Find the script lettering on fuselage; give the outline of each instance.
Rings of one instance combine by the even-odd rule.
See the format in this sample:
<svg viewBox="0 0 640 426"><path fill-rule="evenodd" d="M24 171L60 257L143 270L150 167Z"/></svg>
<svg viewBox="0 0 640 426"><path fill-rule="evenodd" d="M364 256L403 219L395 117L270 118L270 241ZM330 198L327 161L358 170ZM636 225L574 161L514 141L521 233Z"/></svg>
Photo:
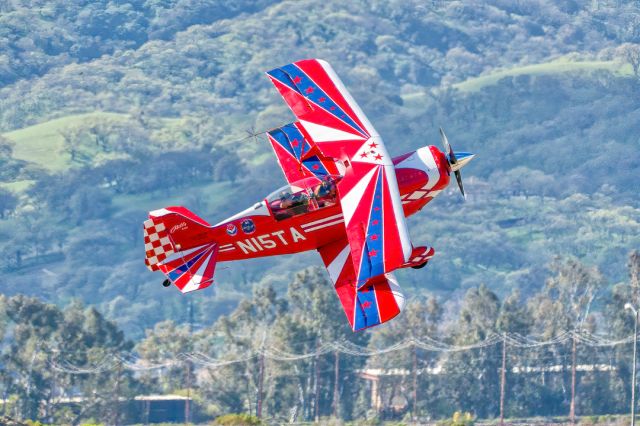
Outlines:
<svg viewBox="0 0 640 426"><path fill-rule="evenodd" d="M282 230L266 234L261 235L236 242L237 246L242 250L244 254L256 253L261 251L273 249L280 245L289 245L290 242L295 243L306 240L306 237L300 232L293 227L289 228L290 239L288 240L285 235L286 231Z"/></svg>

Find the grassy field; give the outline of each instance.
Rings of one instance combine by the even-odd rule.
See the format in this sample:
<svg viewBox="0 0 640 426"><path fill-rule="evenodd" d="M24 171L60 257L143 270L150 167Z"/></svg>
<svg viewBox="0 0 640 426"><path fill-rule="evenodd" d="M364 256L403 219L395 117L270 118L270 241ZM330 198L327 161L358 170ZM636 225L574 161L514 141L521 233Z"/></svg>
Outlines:
<svg viewBox="0 0 640 426"><path fill-rule="evenodd" d="M222 203L226 195L233 190L233 184L226 182L212 182L201 185L194 185L190 187L188 192L185 196L181 191L176 191L169 194L158 192L139 194L134 194L118 195L113 197L112 202L113 207L121 213L131 210L132 206L136 210L154 210L166 206L188 204L193 201L193 197L197 196L203 210L198 212L198 214L204 214L215 205Z"/></svg>
<svg viewBox="0 0 640 426"><path fill-rule="evenodd" d="M89 122L101 121L124 122L131 119L130 115L110 112L95 111L93 112L66 116L6 133L1 135L15 143L13 157L17 159L33 163L51 172L62 171L74 166L70 154L65 150L62 132L66 129ZM177 118L157 118L149 120L152 131L170 135L173 130L182 124L183 119ZM99 158L97 148L95 153L85 152L89 157L105 159L103 155ZM84 165L79 162L75 165Z"/></svg>
<svg viewBox="0 0 640 426"><path fill-rule="evenodd" d="M462 82L453 85L454 88L464 92L473 92L478 91L487 86L493 85L503 78L524 75L534 75L555 74L568 72L593 71L604 70L620 76L628 76L632 75L632 70L630 64L623 64L617 61L576 61L563 57L552 61L544 63L493 71L491 73L468 79Z"/></svg>
<svg viewBox="0 0 640 426"><path fill-rule="evenodd" d="M15 193L19 194L25 191L36 182L33 180L18 180L20 181L8 182L0 182L0 187Z"/></svg>
<svg viewBox="0 0 640 426"><path fill-rule="evenodd" d="M501 79L523 75L544 75L566 73L601 71L607 71L621 77L633 75L631 66L617 61L576 61L566 57L562 57L552 61L543 63L505 69L495 70L487 74L470 78L464 81L452 85L453 88L466 93L470 93L479 91L487 87L498 83ZM427 95L424 91L404 94L402 97L407 108L421 108Z"/></svg>

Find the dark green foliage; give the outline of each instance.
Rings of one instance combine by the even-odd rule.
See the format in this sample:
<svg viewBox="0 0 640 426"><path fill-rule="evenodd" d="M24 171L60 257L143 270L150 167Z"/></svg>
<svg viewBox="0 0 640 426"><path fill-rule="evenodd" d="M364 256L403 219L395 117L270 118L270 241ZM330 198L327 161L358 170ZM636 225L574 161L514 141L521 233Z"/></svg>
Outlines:
<svg viewBox="0 0 640 426"><path fill-rule="evenodd" d="M0 189L0 219L4 219L6 214L14 210L18 204L18 200L16 196L10 192L1 188Z"/></svg>
<svg viewBox="0 0 640 426"><path fill-rule="evenodd" d="M122 334L96 312L72 305L63 313L52 305L10 295L22 293L64 306L76 298L99 308L131 337L143 339L139 350L154 363L174 357L185 347L231 358L257 348L267 336L270 344L298 353L311 352L323 342L342 338L381 348L407 337L437 336L456 344L477 343L496 331L553 337L569 328L597 329L622 338L631 332L633 322L623 304L639 300L637 291L624 284L627 253L640 245L640 214L637 203L640 149L637 4L583 1L491 2L357 1L352 2L177 0L110 2L20 1L0 2L0 233L2 292L8 299L5 353L11 356L13 341L27 346L10 361L17 374L5 374L6 391L21 396L19 413L32 415L55 381L37 356L37 341L63 343L95 352L73 360L87 364L124 345ZM397 272L407 294L414 297L403 317L374 333L351 334L323 269L299 272L301 264L321 266L316 253L237 264L217 269L217 287L187 298L160 287L161 278L143 268L140 225L149 210L182 203L213 223L257 201L284 182L265 139L244 139L246 129L265 130L293 119L261 72L303 57L321 57L332 63L395 155L437 142L437 126L444 126L455 147L479 154L464 172L468 202L447 191L410 222L414 243L434 245L437 255L424 270ZM408 411L434 418L450 418L454 411L472 410L480 416L496 416L497 346L443 356L420 350L369 359L340 357L339 416L358 419L371 411L366 402L370 391L357 385L358 368L415 368L451 367L451 374L418 377L419 397L414 411L412 376L401 376L381 386L385 401L408 401ZM292 363L269 362L263 411L280 421L303 420L332 416L334 354ZM540 361L563 367L563 374L534 373L508 376L508 386L507 415L567 414L568 346L514 354L511 361L533 366ZM578 411L623 411L629 398L629 347L612 350L578 351L580 363L595 357L617 367L605 380L600 373L581 373ZM212 402L211 413L256 412L258 358L210 371L201 391ZM196 377L185 363L166 376L142 376L145 389L161 392L184 389ZM95 388L108 388L107 399L115 393L113 374L66 379L65 386L90 394ZM565 291L566 277L597 283L598 293ZM106 400L94 399L82 416L107 416ZM424 291L435 291L444 301L466 293L460 306L441 305ZM486 84L473 78L510 68L505 77ZM46 414L44 420L70 424L77 419ZM194 344L185 323L206 335ZM30 125L55 122L54 131L34 130ZM555 255L576 257L547 268ZM570 72L552 62L561 55ZM607 282L591 272L597 265ZM252 301L240 302L254 288ZM522 67L541 64L537 72Z"/></svg>
<svg viewBox="0 0 640 426"><path fill-rule="evenodd" d="M0 373L4 398L15 396L18 401L15 410L19 417L25 419L42 419L48 422L70 423L75 418L94 416L114 418L114 401L121 397L131 396L136 385L131 373L122 369L108 369L104 371L82 375L67 374L64 370L65 365L87 366L89 370L106 358L132 349L131 343L125 340L122 332L93 308L84 308L80 303L73 303L63 311L52 305L43 303L37 299L19 296L9 298L2 296L0 302L2 331L11 338L2 348ZM74 412L61 410L60 397L83 395L86 399L81 410Z"/></svg>
<svg viewBox="0 0 640 426"><path fill-rule="evenodd" d="M617 49L616 43L636 41L628 23L613 8L561 7L544 2L529 6L497 1L484 4L401 2L236 2L171 0L155 2L68 4L58 1L32 4L15 1L3 6L0 21L5 32L5 59L0 59L0 128L4 137L0 142L0 184L28 186L27 191L0 192L0 268L8 273L8 293L19 287L62 304L80 294L85 302L100 305L131 334L141 338L144 329L168 316L150 315L143 306L170 305L171 319L179 320L186 310L142 267L139 227L148 210L182 203L213 223L258 200L284 182L265 140L243 139L247 128L262 130L291 121L291 116L261 72L304 56L330 60L395 155L437 142L437 127L443 125L457 146L480 154L464 172L470 200L464 205L453 194L444 193L411 223L415 242L433 245L438 255L421 273L400 273L401 281L417 295L426 282L431 290L452 291L485 283L502 296L517 288L524 292L535 290L552 255L568 253L587 259L618 282L626 253L638 243L637 184L628 177L638 174L638 112L637 80L607 71L525 74L508 77L474 91L458 90L451 84L502 68L546 62L560 54L576 53L567 62L622 58L632 45ZM276 258L218 272L219 287L248 293L248 285L270 272L293 271L287 259ZM18 155L26 126L54 119L63 120L54 132L58 145L46 134L32 136L61 168L46 169L50 158L33 162ZM202 311L205 324L233 308L208 293L203 303L216 308ZM45 277L22 270L35 266L57 273L55 286ZM306 256L299 261L319 265L318 257ZM129 304L117 302L120 295L131 300Z"/></svg>
<svg viewBox="0 0 640 426"><path fill-rule="evenodd" d="M247 426L258 425L262 424L259 418L250 415L244 414L227 414L216 418L213 424L223 426Z"/></svg>

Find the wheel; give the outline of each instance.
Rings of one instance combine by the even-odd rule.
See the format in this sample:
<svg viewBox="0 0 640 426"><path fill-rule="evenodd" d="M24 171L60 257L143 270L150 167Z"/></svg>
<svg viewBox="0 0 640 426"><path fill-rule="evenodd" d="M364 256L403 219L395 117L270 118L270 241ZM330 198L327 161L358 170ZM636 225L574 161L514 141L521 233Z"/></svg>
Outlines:
<svg viewBox="0 0 640 426"><path fill-rule="evenodd" d="M162 284L164 288L165 287L169 287L171 285L171 281L169 279L165 279Z"/></svg>
<svg viewBox="0 0 640 426"><path fill-rule="evenodd" d="M411 268L416 269L421 269L425 267L427 265L428 261L425 261L425 262L419 265L415 266L411 266Z"/></svg>

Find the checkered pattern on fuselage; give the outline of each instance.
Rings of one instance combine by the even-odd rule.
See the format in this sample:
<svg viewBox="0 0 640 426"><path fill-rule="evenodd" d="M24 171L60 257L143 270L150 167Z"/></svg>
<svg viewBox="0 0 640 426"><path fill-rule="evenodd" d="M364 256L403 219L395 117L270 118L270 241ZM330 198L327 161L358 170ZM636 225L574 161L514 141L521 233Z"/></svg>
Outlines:
<svg viewBox="0 0 640 426"><path fill-rule="evenodd" d="M150 270L155 271L159 269L157 264L163 261L169 256L175 252L167 233L165 225L161 222L155 224L152 219L148 219L143 223L144 227L144 232L145 254L146 254L145 263Z"/></svg>

